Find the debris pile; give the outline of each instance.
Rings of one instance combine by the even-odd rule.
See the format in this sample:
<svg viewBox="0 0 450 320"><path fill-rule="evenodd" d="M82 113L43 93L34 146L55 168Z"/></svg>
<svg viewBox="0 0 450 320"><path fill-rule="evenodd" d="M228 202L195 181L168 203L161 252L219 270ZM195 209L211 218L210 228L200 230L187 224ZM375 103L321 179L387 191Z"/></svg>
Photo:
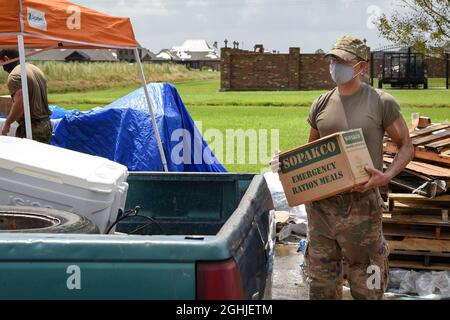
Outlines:
<svg viewBox="0 0 450 320"><path fill-rule="evenodd" d="M410 134L415 150L415 157L397 177L393 179L384 195L388 205L383 215L383 227L384 233L389 242L391 253L389 257L391 267L425 270L450 270L450 224L448 220L448 211L450 207L450 123L434 124L429 121L420 121L423 125L413 129ZM386 165L390 164L398 150L396 145L387 137L384 146L384 161Z"/></svg>

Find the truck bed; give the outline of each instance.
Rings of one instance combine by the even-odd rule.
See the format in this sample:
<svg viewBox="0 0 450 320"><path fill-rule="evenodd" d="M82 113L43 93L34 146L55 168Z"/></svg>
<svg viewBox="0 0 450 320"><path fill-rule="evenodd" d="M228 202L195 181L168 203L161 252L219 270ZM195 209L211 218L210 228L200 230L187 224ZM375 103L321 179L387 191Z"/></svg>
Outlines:
<svg viewBox="0 0 450 320"><path fill-rule="evenodd" d="M263 297L267 268L269 211L271 207L270 194L262 176L249 174L161 173L141 173L130 174L127 207L141 206L140 214L156 219L158 223L151 225L140 231L141 235L79 235L57 234L16 234L0 233L0 299L197 299L232 298L256 299ZM119 223L117 232L127 233L146 223L146 219L135 218ZM231 288L229 297L223 295L229 282L226 275L234 278L239 290ZM217 270L223 270L224 280L217 276ZM215 280L220 286L213 286Z"/></svg>

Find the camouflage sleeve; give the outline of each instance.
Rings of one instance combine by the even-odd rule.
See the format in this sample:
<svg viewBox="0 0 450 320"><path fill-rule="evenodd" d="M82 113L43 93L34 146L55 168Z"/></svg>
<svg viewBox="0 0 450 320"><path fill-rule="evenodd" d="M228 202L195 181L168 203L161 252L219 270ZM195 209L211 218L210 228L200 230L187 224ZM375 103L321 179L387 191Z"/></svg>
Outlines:
<svg viewBox="0 0 450 320"><path fill-rule="evenodd" d="M317 98L312 104L309 115L307 119L307 121L312 128L317 130L317 128L316 119L318 110L317 109L317 103L319 98Z"/></svg>
<svg viewBox="0 0 450 320"><path fill-rule="evenodd" d="M399 103L397 102L393 96L385 92L382 92L384 93L380 96L381 98L382 110L382 125L385 131L400 115L401 117L401 112Z"/></svg>

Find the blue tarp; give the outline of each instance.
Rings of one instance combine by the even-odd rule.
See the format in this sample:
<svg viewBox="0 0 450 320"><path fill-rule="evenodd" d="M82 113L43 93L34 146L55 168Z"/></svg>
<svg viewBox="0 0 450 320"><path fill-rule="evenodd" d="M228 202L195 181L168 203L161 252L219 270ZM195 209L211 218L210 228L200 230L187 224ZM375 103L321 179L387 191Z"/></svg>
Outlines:
<svg viewBox="0 0 450 320"><path fill-rule="evenodd" d="M76 110L66 111L62 108L52 107L53 119L62 118L54 129L52 144L60 147L107 158L127 166L130 171L163 171L163 167L143 88L139 89L103 108L96 108L88 112L80 112ZM166 83L149 84L148 88L168 165L169 171L176 172L227 172L220 163L201 136L174 86Z"/></svg>

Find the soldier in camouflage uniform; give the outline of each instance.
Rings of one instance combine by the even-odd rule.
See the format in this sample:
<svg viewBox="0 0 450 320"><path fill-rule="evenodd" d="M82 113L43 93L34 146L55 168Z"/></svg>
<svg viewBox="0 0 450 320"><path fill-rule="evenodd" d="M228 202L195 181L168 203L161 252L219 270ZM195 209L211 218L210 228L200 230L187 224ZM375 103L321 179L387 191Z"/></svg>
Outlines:
<svg viewBox="0 0 450 320"><path fill-rule="evenodd" d="M371 177L367 183L356 187L352 190L321 200L306 204L308 220L308 246L305 253L306 271L310 288L310 299L341 299L343 280L343 260L345 260L347 277L353 298L358 299L382 299L388 283L388 260L389 250L382 231L382 201L378 188L385 185L406 166L413 156L414 151L409 136L408 128L400 112L400 107L391 95L373 88L361 81L360 76L368 66L369 50L362 41L354 37L345 36L337 39L331 51L326 55L330 57L330 74L337 87L319 97L313 103L308 119L311 128L309 142L339 131L361 128L374 166L365 168ZM383 137L386 131L398 146L399 151L393 162L387 170L383 173ZM271 162L274 171L279 171L278 150Z"/></svg>
<svg viewBox="0 0 450 320"><path fill-rule="evenodd" d="M49 117L51 113L48 106L47 91L47 82L45 77L41 70L28 62L26 68L27 80L29 95L32 135L33 139L40 142L50 144L52 135L52 127ZM7 81L7 85L13 100L13 104L10 112L2 130L2 134L5 135L9 134L11 124L16 121L20 124L16 132L17 137L26 138L26 131L24 117L24 109L21 78L21 67L18 61L12 60L19 57L17 50L11 50L7 49L0 52L0 60L2 60L4 70L9 73Z"/></svg>

